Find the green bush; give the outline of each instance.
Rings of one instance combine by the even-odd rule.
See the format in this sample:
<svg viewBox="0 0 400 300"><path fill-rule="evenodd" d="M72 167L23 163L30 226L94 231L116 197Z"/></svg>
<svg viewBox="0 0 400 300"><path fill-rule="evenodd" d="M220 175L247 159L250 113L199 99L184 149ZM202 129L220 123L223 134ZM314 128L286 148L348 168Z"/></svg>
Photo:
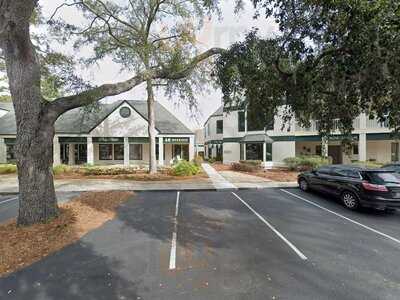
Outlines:
<svg viewBox="0 0 400 300"><path fill-rule="evenodd" d="M262 161L260 160L241 160L238 162L245 164L254 166L258 167L262 167L261 166Z"/></svg>
<svg viewBox="0 0 400 300"><path fill-rule="evenodd" d="M59 164L61 165L54 166L53 169L53 174L56 175L67 173L69 173L73 170L72 169L70 166L63 164Z"/></svg>
<svg viewBox="0 0 400 300"><path fill-rule="evenodd" d="M201 156L197 155L193 160L193 163L197 165L199 167L200 167L204 160L203 159Z"/></svg>
<svg viewBox="0 0 400 300"><path fill-rule="evenodd" d="M368 168L380 168L384 165L383 164L375 161L367 161L363 162L355 160L354 161L353 159L352 164L363 167Z"/></svg>
<svg viewBox="0 0 400 300"><path fill-rule="evenodd" d="M200 167L199 167L195 164L194 163L183 160L173 166L171 170L172 175L177 176L190 176L198 174L200 171Z"/></svg>
<svg viewBox="0 0 400 300"><path fill-rule="evenodd" d="M300 156L285 158L284 161L287 166L290 170L303 171L307 170L311 170L330 163L330 159L319 156L311 155L303 155L305 156Z"/></svg>
<svg viewBox="0 0 400 300"><path fill-rule="evenodd" d="M15 173L17 172L17 168L16 165L12 164L0 164L0 174L10 174Z"/></svg>
<svg viewBox="0 0 400 300"><path fill-rule="evenodd" d="M79 170L83 175L90 176L114 175L121 175L132 174L137 173L137 170L133 168L115 167L111 167L91 166L88 166L84 167L80 167Z"/></svg>
<svg viewBox="0 0 400 300"><path fill-rule="evenodd" d="M240 162L238 163L236 162L231 164L231 169L234 171L251 172L255 172L259 167L254 165Z"/></svg>

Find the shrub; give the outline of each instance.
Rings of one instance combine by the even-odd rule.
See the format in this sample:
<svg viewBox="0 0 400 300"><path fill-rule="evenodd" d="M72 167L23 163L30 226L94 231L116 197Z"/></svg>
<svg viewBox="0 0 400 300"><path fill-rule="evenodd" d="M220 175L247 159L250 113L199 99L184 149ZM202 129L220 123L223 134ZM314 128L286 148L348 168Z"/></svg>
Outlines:
<svg viewBox="0 0 400 300"><path fill-rule="evenodd" d="M352 164L363 167L368 168L380 168L384 165L383 164L375 161L366 161L364 162L360 161L354 160L353 159Z"/></svg>
<svg viewBox="0 0 400 300"><path fill-rule="evenodd" d="M203 162L203 158L200 156L198 155L193 159L193 163L197 165L199 168Z"/></svg>
<svg viewBox="0 0 400 300"><path fill-rule="evenodd" d="M88 167L82 167L81 166L80 171L83 175L92 176L113 175L120 175L133 174L137 172L135 168L114 167L110 167L90 166Z"/></svg>
<svg viewBox="0 0 400 300"><path fill-rule="evenodd" d="M301 171L310 170L317 168L323 165L326 165L330 163L330 159L319 156L311 155L306 155L304 156L300 156L285 158L284 161L288 168L291 170Z"/></svg>
<svg viewBox="0 0 400 300"><path fill-rule="evenodd" d="M183 160L173 166L171 170L172 175L177 176L190 176L198 174L200 172L200 168L195 164L194 163Z"/></svg>
<svg viewBox="0 0 400 300"><path fill-rule="evenodd" d="M54 166L53 169L53 174L56 175L62 174L69 173L73 170L72 169L70 166L63 164L59 164L61 165Z"/></svg>
<svg viewBox="0 0 400 300"><path fill-rule="evenodd" d="M234 171L251 172L253 172L257 170L258 169L257 167L250 164L243 163L239 162L239 163L234 162L236 163L232 163L231 168Z"/></svg>
<svg viewBox="0 0 400 300"><path fill-rule="evenodd" d="M10 174L15 173L17 172L17 168L16 165L12 164L0 164L0 174Z"/></svg>
<svg viewBox="0 0 400 300"><path fill-rule="evenodd" d="M239 162L244 164L253 165L251 166L261 167L261 165L262 161L260 160L240 160Z"/></svg>

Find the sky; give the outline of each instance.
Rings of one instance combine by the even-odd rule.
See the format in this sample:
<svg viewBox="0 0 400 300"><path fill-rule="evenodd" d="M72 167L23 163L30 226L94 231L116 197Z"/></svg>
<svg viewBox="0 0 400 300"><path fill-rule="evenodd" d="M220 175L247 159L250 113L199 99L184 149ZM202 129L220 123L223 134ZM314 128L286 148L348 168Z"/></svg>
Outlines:
<svg viewBox="0 0 400 300"><path fill-rule="evenodd" d="M259 29L259 35L267 37L278 33L277 25L271 20L262 17L256 20L253 18L254 10L250 1L245 2L244 10L235 15L233 0L221 0L221 19L214 15L211 20L207 19L197 36L197 40L201 49L207 49L213 47L217 47L228 48L232 43L243 40L245 34L255 27ZM177 105L175 100L166 98L161 89L156 92L155 98L191 129L201 128L209 115L216 111L222 103L222 95L220 90L211 86L204 90L209 90L196 96L198 104L198 110L194 117L189 113L188 105L182 104ZM133 75L121 72L119 65L113 62L111 58L108 58L94 66L87 69L79 69L78 71L82 77L96 85L107 83L112 83L127 79ZM145 86L141 85L124 94L108 98L104 100L108 102L123 99L135 99L139 100L146 99ZM57 0L40 0L39 3L42 7L45 17L51 15L58 6L67 1ZM76 24L81 21L74 8L63 7L55 17L59 16L68 21ZM62 51L70 54L79 55L79 53L74 53L71 46L62 47Z"/></svg>

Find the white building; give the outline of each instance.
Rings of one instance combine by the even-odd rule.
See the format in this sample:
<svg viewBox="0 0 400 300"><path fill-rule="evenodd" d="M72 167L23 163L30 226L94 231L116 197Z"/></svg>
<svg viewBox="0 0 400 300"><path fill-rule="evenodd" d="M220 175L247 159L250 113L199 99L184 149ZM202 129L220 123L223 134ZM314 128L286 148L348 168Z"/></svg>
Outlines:
<svg viewBox="0 0 400 300"><path fill-rule="evenodd" d="M64 163L71 165L79 164L110 165L116 164L144 166L148 164L149 152L149 146L147 112L147 102L143 101L124 100L106 104L100 104L94 111L90 112L83 108L74 109L62 115L55 124L56 133L53 146L54 158L54 164ZM158 166L169 165L175 158L190 160L194 159L194 133L190 130L171 113L160 104L155 102L156 129L157 133L156 142L156 153ZM11 109L0 117L0 163L15 162L14 147L16 135L15 112Z"/></svg>
<svg viewBox="0 0 400 300"><path fill-rule="evenodd" d="M253 128L251 121L247 119L247 114L244 110L225 112L221 106L217 111L210 116L204 126L206 158L221 158L225 164L248 159L263 160L266 166L278 166L283 164L283 159L300 155L321 155L322 145L321 137L318 132L318 122L313 121L309 128L304 128L298 125L296 120L292 120L290 126L286 125L282 128L283 121L279 113L274 119L273 125L269 126L266 132L261 128ZM349 163L353 161L374 161L383 163L393 161L399 161L399 141L391 134L391 130L384 124L380 123L375 119L370 120L366 115L362 114L354 120L354 130L352 135L354 142L352 153L348 155L342 151L341 142L342 136L337 128L329 138L328 149L328 155L332 157L333 163Z"/></svg>

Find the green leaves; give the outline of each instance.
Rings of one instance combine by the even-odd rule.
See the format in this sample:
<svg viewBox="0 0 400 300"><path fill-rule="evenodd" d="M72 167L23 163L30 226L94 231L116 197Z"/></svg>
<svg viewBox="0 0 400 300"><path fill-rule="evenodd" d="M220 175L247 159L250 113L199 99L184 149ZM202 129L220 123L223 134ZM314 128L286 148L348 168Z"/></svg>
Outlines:
<svg viewBox="0 0 400 300"><path fill-rule="evenodd" d="M334 119L339 119L339 127L343 134L349 135L353 129L353 119L363 112L387 121L394 131L400 131L400 47L399 20L400 2L388 0L362 1L357 0L313 1L279 0L253 0L260 16L263 12L268 17L273 17L279 25L282 34L273 39L260 39L255 32L249 34L245 41L232 46L227 54L218 61L217 72L224 96L225 105L231 106L238 102L265 117L264 123L268 120L268 114L276 110L278 105L286 105L286 121L294 114L300 124L307 126L310 119L319 120L319 130L325 136L333 130Z"/></svg>

